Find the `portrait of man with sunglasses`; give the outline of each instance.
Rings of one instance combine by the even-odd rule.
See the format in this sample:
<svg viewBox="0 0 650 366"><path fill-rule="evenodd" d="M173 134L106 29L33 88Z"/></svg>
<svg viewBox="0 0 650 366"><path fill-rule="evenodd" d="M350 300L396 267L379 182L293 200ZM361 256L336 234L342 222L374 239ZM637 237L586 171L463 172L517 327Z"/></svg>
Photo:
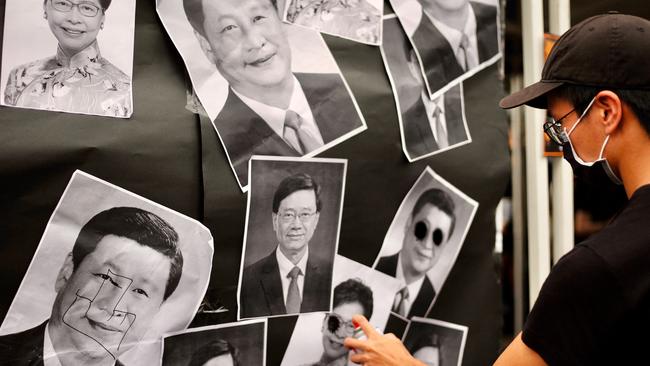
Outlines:
<svg viewBox="0 0 650 366"><path fill-rule="evenodd" d="M403 286L395 295L392 311L404 317L424 316L429 308L436 295L436 291L427 274L437 263L444 247L453 233L456 219L454 202L446 192L437 188L432 188L422 193L418 198L405 225L405 232L401 250L396 254L380 258L376 266L377 270L394 277L402 281Z"/></svg>
<svg viewBox="0 0 650 366"><path fill-rule="evenodd" d="M329 310L331 290L332 263L313 254L310 242L318 225L322 206L320 186L313 177L305 173L296 173L285 178L280 182L273 195L271 219L277 245L275 249L261 259L245 267L242 274L239 298L240 309L239 318L259 317L273 315L291 314Z"/></svg>

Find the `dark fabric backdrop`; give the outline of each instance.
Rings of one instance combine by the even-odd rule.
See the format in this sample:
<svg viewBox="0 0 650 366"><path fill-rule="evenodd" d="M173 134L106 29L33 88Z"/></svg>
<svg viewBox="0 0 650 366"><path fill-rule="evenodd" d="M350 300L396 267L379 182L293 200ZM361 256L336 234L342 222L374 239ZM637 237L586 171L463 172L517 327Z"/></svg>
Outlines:
<svg viewBox="0 0 650 366"><path fill-rule="evenodd" d="M4 317L30 261L49 218L74 170L80 169L204 222L211 230L215 240L214 266L204 309L229 308L228 312L198 314L192 326L233 320L236 314L236 288L241 257L247 197L241 193L215 132L210 123L185 110L187 80L183 62L156 16L154 1L138 1L135 39L134 92L134 116L128 120L6 108L0 110L0 316ZM409 165L402 152L395 105L378 48L326 36L327 41L358 101L368 125L368 130L325 152L320 156L349 159L339 250L340 254L367 265L372 264L398 206L426 165L481 204L465 243L432 311L431 317L469 326L464 365L487 365L497 357L500 333L500 293L492 257L495 234L494 210L509 180L509 160L506 116L496 105L503 92L496 64L465 81L466 112L473 143ZM269 322L268 366L279 365L296 318L273 318Z"/></svg>

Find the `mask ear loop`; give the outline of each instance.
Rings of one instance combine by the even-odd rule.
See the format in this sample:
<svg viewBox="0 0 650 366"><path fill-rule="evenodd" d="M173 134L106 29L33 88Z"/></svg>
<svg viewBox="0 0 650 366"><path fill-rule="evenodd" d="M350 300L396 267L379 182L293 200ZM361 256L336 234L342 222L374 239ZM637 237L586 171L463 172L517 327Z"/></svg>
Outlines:
<svg viewBox="0 0 650 366"><path fill-rule="evenodd" d="M591 106L592 106L595 101L596 97L594 97L587 106L576 122L567 133L567 136L569 136L574 130L588 112Z"/></svg>

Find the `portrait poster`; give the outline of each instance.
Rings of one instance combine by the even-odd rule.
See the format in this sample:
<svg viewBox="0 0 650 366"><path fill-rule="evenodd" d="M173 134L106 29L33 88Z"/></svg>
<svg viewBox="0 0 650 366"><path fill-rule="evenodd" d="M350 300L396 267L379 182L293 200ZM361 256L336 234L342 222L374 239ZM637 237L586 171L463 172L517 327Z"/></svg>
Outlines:
<svg viewBox="0 0 650 366"><path fill-rule="evenodd" d="M465 116L465 105L462 81L458 83L436 98L431 100L424 84L419 64L412 47L394 14L384 16L384 36L381 48L381 53L392 88L398 113L402 145L404 153L410 162L418 160L470 143L472 140Z"/></svg>
<svg viewBox="0 0 650 366"><path fill-rule="evenodd" d="M501 47L499 4L497 0L389 0L416 53L427 89L432 100L459 82L468 78L502 58Z"/></svg>
<svg viewBox="0 0 650 366"><path fill-rule="evenodd" d="M466 339L468 331L468 327L439 320L426 318L414 317L409 324L402 340L405 346L414 357L427 365L440 366L461 366L464 352Z"/></svg>
<svg viewBox="0 0 650 366"><path fill-rule="evenodd" d="M259 319L187 329L183 331L168 333L163 335L162 350L162 366L186 366L221 365L266 366L267 319Z"/></svg>
<svg viewBox="0 0 650 366"><path fill-rule="evenodd" d="M75 171L46 227L36 252L0 329L0 344L11 353L0 356L1 363L18 364L30 361L29 357L62 358L83 354L91 356L94 362L118 361L127 365L146 365L159 363L160 357L160 334L185 329L191 322L207 289L212 264L213 246L211 233L199 222L81 171ZM51 344L44 348L44 336Z"/></svg>
<svg viewBox="0 0 650 366"><path fill-rule="evenodd" d="M244 192L249 188L248 162L253 155L301 157L313 157L365 130L366 124L355 99L335 60L319 32L282 22L275 4L270 0L228 0L206 3L199 0L191 2L193 6L184 6L183 0L157 0L157 12L169 35L183 58L197 96L215 128L237 181ZM250 20L259 18L265 21L256 24ZM200 19L215 19L213 24Z"/></svg>
<svg viewBox="0 0 650 366"><path fill-rule="evenodd" d="M358 42L376 46L381 43L382 35L382 26L381 17L383 13L384 0L354 0L350 1L330 0L322 1L300 0L284 0L283 20L286 22Z"/></svg>
<svg viewBox="0 0 650 366"><path fill-rule="evenodd" d="M404 296L399 292L394 295L393 311L403 317L426 316L440 293L447 277L457 258L478 207L478 203L435 173L430 167L426 167L401 203L386 234L373 268L402 280L402 289L407 289L408 295ZM407 300L404 309L400 309L402 296ZM410 279L405 277L404 273L418 273Z"/></svg>
<svg viewBox="0 0 650 366"><path fill-rule="evenodd" d="M133 112L132 86L136 3L132 1L90 0L80 4L69 0L53 1L33 0L6 0L0 81L1 105L5 106L124 118L130 117Z"/></svg>
<svg viewBox="0 0 650 366"><path fill-rule="evenodd" d="M390 315L393 296L400 287L400 282L394 278L345 257L337 254L334 267L333 293L334 299L332 307L332 313L336 313L345 321L351 321L352 312L360 311L364 312L369 321L378 331L383 332ZM300 315L295 326L282 362L283 366L311 365L321 361L333 362L336 357L348 358L348 351L342 346L343 338L327 330L328 324L326 320L327 314L321 313ZM349 334L340 334L345 337Z"/></svg>
<svg viewBox="0 0 650 366"><path fill-rule="evenodd" d="M338 244L344 196L347 161L343 159L312 158L306 159L255 156L250 162L252 182L248 197L248 205L238 289L238 319L323 311L329 311L331 307L332 272ZM289 280L290 270L299 269L296 279L298 288L297 298L291 295L293 280Z"/></svg>

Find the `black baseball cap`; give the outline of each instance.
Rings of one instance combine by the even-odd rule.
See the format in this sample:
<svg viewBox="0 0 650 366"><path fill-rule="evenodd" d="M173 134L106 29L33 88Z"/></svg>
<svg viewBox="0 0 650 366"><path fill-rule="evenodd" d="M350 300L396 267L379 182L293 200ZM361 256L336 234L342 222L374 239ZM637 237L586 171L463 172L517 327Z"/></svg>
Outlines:
<svg viewBox="0 0 650 366"><path fill-rule="evenodd" d="M547 105L546 97L549 92L565 84L629 90L640 89L650 90L650 27L650 21L639 17L612 12L588 18L572 27L557 40L545 63L540 81L529 86L502 99L499 104L501 108L513 108L524 104L536 108L545 109Z"/></svg>

